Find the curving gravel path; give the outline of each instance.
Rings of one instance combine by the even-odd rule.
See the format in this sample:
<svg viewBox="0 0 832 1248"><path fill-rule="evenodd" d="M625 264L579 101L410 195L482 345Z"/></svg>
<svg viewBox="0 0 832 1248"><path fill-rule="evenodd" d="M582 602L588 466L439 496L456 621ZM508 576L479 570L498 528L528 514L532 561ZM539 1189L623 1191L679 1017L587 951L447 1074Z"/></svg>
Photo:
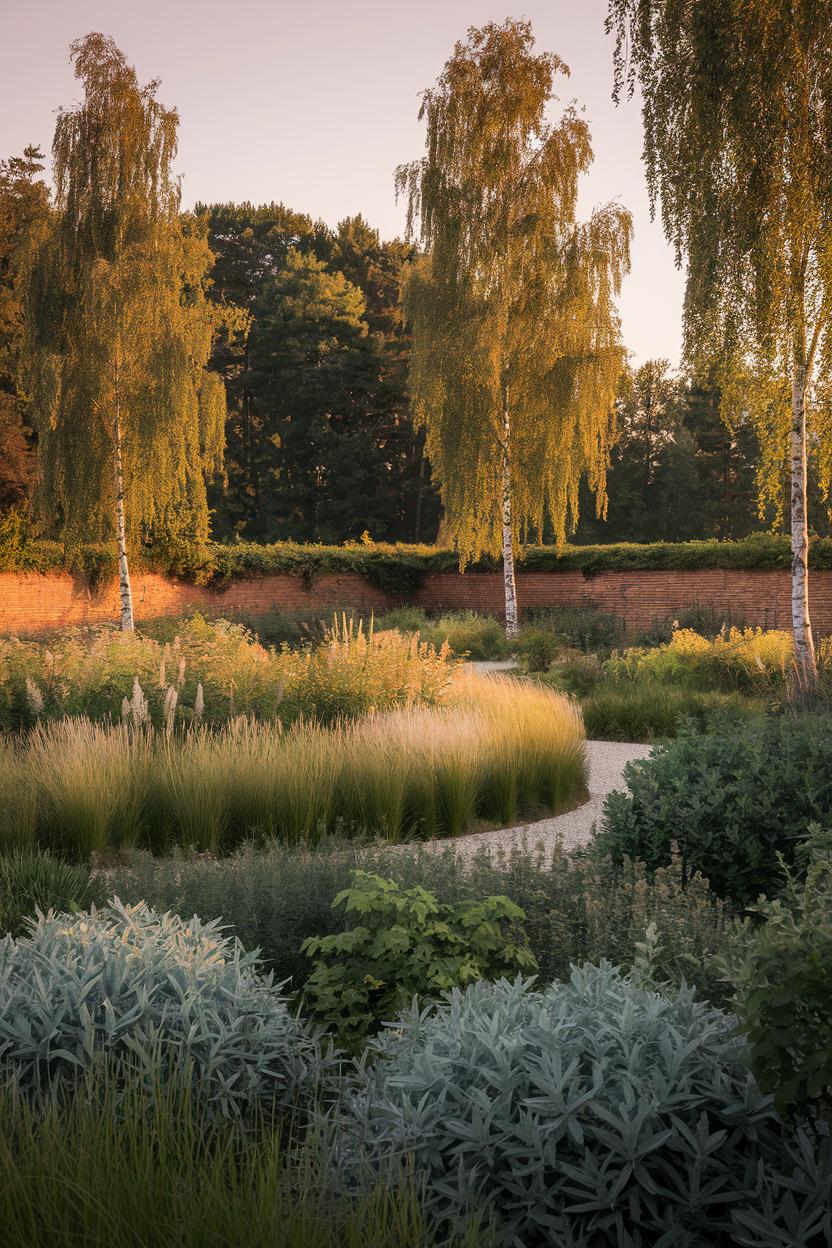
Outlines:
<svg viewBox="0 0 832 1248"><path fill-rule="evenodd" d="M445 848L452 843L465 853L473 853L482 848L507 850L515 843L525 843L532 846L541 845L548 856L558 843L565 850L585 845L591 839L596 824L601 816L605 797L614 790L624 788L622 769L628 761L649 756L652 746L645 744L598 741L587 741L586 746L589 769L589 800L573 810L529 824L461 836L452 841L445 839L426 842L429 847Z"/></svg>

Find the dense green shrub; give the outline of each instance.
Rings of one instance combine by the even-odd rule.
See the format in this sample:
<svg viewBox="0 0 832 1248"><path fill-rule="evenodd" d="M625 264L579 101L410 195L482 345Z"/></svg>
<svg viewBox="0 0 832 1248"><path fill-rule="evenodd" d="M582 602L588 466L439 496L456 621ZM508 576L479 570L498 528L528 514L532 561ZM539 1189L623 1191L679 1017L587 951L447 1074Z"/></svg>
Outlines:
<svg viewBox="0 0 832 1248"><path fill-rule="evenodd" d="M380 1169L388 1156L411 1155L417 1174L424 1174L433 1215L454 1227L473 1217L496 1217L500 1242L529 1248L556 1243L616 1248L654 1248L658 1243L709 1246L731 1242L735 1214L757 1210L762 1188L776 1182L776 1169L784 1161L784 1126L746 1068L732 1018L695 1001L686 989L667 997L632 983L607 965L574 969L570 981L537 991L521 981L477 984L451 993L430 1015L414 1010L374 1043L380 1060L362 1068L357 1086L345 1104L341 1164L360 1173ZM818 1198L805 1181L794 1197L807 1207ZM820 1248L828 1214L813 1241ZM824 1181L827 1199L832 1190L832 1169Z"/></svg>
<svg viewBox="0 0 832 1248"><path fill-rule="evenodd" d="M405 597L414 592L424 572L458 571L458 555L450 548L401 544L349 543L339 547L286 542L270 544L245 542L223 545L209 542L201 546L143 548L134 562L198 583L222 588L235 580L282 574L296 575L307 581L321 572L359 572L387 591ZM581 570L588 576L608 571L663 570L694 570L708 568L740 568L787 569L790 565L789 543L785 534L758 533L737 541L708 540L673 543L616 543L581 546L530 546L518 553L517 570L535 572ZM51 571L67 569L67 556L59 543L36 541L27 533L11 527L0 535L0 571ZM115 546L90 546L73 554L69 570L98 579L116 575ZM832 568L832 539L814 539L810 551L810 566L819 570ZM499 561L485 556L468 571L496 571Z"/></svg>
<svg viewBox="0 0 832 1248"><path fill-rule="evenodd" d="M588 738L592 740L645 741L675 737L684 721L692 721L700 731L705 729L715 716L727 713L739 718L752 717L763 709L740 695L675 687L655 682L606 681L596 685L583 699L581 705ZM556 678L552 683L560 688Z"/></svg>
<svg viewBox="0 0 832 1248"><path fill-rule="evenodd" d="M801 838L813 822L828 824L832 818L832 736L828 717L803 715L738 722L728 718L703 733L686 726L675 741L655 749L649 759L630 762L623 771L628 791L610 794L605 804L605 818L598 837L599 847L620 861L624 856L639 857L651 868L669 863L675 841L688 869L700 871L720 895L746 906L762 894L775 895L784 883L780 854L790 863Z"/></svg>
<svg viewBox="0 0 832 1248"><path fill-rule="evenodd" d="M421 636L438 648L446 643L455 655L464 656L472 660L497 660L507 657L508 647L504 627L496 617L480 614L474 611L463 611L444 614L428 622L427 629L422 629Z"/></svg>
<svg viewBox="0 0 832 1248"><path fill-rule="evenodd" d="M811 864L803 887L791 878L782 898L761 903L756 909L765 921L752 937L738 975L737 1011L749 1041L751 1066L762 1087L774 1093L779 1108L828 1114L832 1105L832 860L824 859Z"/></svg>
<svg viewBox="0 0 832 1248"><path fill-rule="evenodd" d="M393 1019L417 996L431 998L455 986L537 969L522 928L524 912L506 897L492 896L445 905L419 884L404 890L394 881L360 870L352 871L350 886L337 894L331 908L343 907L344 930L338 933L307 938L302 948L315 962L304 991L304 1004L353 1049L386 1021Z"/></svg>
<svg viewBox="0 0 832 1248"><path fill-rule="evenodd" d="M598 855L582 852L548 854L534 848L514 847L505 855L483 849L468 857L449 847L439 852L414 845L398 848L343 843L311 852L274 844L259 849L249 846L222 860L194 854L157 858L138 852L106 871L107 888L132 901L144 898L157 909L221 917L247 948L259 948L279 978L291 977L292 988L301 989L309 973L309 959L300 951L307 936L339 933L343 925L331 902L350 883L352 870L363 869L393 880L404 890L420 885L446 906L504 894L524 910L526 931L544 983L568 975L570 964L605 958L631 968L649 925L655 926L659 948L654 954L657 976L678 985L684 979L712 1001L720 1001L733 992L720 968L718 959L743 938L727 911L700 876L685 879L678 859L649 875L642 865L628 860L620 865Z"/></svg>
<svg viewBox="0 0 832 1248"><path fill-rule="evenodd" d="M562 648L560 641L554 632L540 625L531 624L523 627L517 640L513 644L513 648L520 661L522 667L526 672L535 673L547 672Z"/></svg>
<svg viewBox="0 0 832 1248"><path fill-rule="evenodd" d="M590 695L602 679L602 666L597 656L567 649L551 664L549 670L539 677L540 681L548 686L582 699Z"/></svg>
<svg viewBox="0 0 832 1248"><path fill-rule="evenodd" d="M26 921L34 916L36 910L64 912L83 910L104 900L104 892L101 881L92 876L87 867L69 863L38 850L14 850L0 854L0 936L7 934L16 937L22 934L26 928Z"/></svg>
<svg viewBox="0 0 832 1248"><path fill-rule="evenodd" d="M42 915L26 936L0 943L0 1071L26 1092L41 1096L59 1085L73 1084L97 1062L109 1062L144 1085L149 1098L160 1083L189 1089L199 1109L233 1118L244 1118L256 1105L293 1107L313 1099L328 1063L314 1037L289 1010L284 997L239 943L223 936L217 923L157 914L145 905L127 906L115 899L106 908L76 915Z"/></svg>
<svg viewBox="0 0 832 1248"><path fill-rule="evenodd" d="M561 645L581 652L587 655L606 655L623 641L625 627L622 619L588 602L581 605L567 605L555 607L535 608L528 612L528 618L531 626L543 628L552 633Z"/></svg>

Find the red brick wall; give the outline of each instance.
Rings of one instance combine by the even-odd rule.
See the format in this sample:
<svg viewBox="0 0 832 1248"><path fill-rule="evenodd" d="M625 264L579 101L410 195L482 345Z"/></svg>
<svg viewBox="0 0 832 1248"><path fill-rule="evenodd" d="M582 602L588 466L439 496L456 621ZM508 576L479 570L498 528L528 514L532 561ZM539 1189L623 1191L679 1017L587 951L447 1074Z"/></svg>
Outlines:
<svg viewBox="0 0 832 1248"><path fill-rule="evenodd" d="M588 578L580 571L518 574L518 596L522 607L592 603L624 619L630 628L643 628L688 606L708 605L764 627L788 627L790 616L789 579L786 571L703 570L690 572L672 571L606 572ZM132 579L137 620L201 609L233 615L265 613L273 609L313 613L341 606L380 611L398 601L398 595L388 595L357 574L321 574L308 584L296 576L278 575L234 583L222 592L150 574L139 574ZM0 574L0 633L27 633L119 618L117 586L113 584L95 596L68 575ZM502 607L502 577L498 574L430 573L412 600L428 608L474 609L499 613ZM812 615L818 633L832 633L832 572L817 572L811 578Z"/></svg>

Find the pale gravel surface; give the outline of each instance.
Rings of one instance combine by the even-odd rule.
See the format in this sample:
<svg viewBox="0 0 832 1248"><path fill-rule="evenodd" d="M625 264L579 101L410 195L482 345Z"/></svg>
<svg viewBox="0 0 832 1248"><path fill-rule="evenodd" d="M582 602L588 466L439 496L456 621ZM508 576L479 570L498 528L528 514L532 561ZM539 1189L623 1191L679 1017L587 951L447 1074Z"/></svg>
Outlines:
<svg viewBox="0 0 832 1248"><path fill-rule="evenodd" d="M589 768L589 801L571 811L528 824L461 836L452 841L446 839L426 842L427 846L445 849L452 844L468 855L482 848L508 850L514 845L526 843L529 847L543 845L547 858L559 843L562 849L575 848L586 844L592 837L596 823L600 820L606 795L615 790L624 788L623 769L627 762L648 756L652 747L646 744L599 741L588 741L586 745Z"/></svg>

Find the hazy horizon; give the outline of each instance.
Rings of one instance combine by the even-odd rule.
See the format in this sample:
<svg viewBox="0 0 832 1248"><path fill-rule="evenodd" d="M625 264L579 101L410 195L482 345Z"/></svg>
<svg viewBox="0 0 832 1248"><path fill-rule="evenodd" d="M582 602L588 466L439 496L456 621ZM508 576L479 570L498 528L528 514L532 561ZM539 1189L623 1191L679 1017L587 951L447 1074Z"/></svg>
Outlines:
<svg viewBox="0 0 832 1248"><path fill-rule="evenodd" d="M212 0L197 5L189 0L146 0L141 6L104 0L36 0L2 19L9 56L0 88L0 158L19 153L27 143L39 144L48 157L57 108L71 104L80 94L67 55L71 40L96 29L113 36L142 79L161 78L159 98L180 111L178 170L182 176L183 202L278 201L333 226L346 216L360 213L387 238L404 232L404 205L394 200L394 167L422 154L425 130L417 118L420 92L436 80L457 39L464 38L468 27L512 16L530 18L540 49L557 52L571 68L571 78L559 80L560 99L584 105L593 137L595 163L582 184L580 212L586 216L596 204L618 199L633 212L635 229L632 270L620 302L625 343L638 363L653 356L679 362L683 281L657 221L651 223L641 155L642 128L638 101L612 104L612 47L603 30L605 0L511 4L457 0L422 0L418 7L404 2L312 0L303 12L281 1L241 0L232 10Z"/></svg>

